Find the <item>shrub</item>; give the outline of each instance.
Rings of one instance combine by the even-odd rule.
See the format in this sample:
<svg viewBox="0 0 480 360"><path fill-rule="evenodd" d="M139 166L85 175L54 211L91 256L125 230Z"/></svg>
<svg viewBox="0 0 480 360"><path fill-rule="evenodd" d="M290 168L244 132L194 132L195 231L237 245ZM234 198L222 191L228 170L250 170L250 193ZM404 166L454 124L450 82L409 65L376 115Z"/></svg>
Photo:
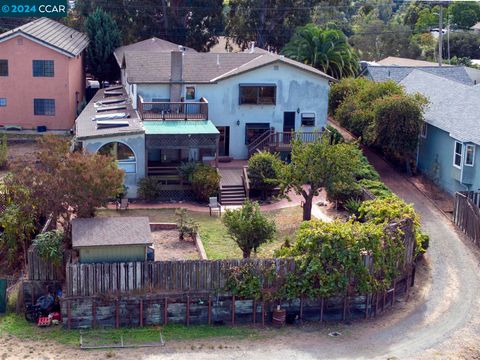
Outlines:
<svg viewBox="0 0 480 360"><path fill-rule="evenodd" d="M331 202L337 202L341 205L347 201L351 199L356 199L360 197L362 193L362 190L358 183L349 183L338 182L330 184L326 188L327 196L327 200Z"/></svg>
<svg viewBox="0 0 480 360"><path fill-rule="evenodd" d="M412 158L417 146L421 123L423 122L423 113L427 102L426 98L418 94L414 95L407 94L401 86L392 81L378 83L363 79L348 79L332 86L330 97L331 105L334 118L344 127L360 138L363 143L374 146L380 149L392 159L397 160L408 160Z"/></svg>
<svg viewBox="0 0 480 360"><path fill-rule="evenodd" d="M350 214L357 215L359 214L359 209L361 205L361 200L353 198L351 198L346 201L345 200L344 206L345 208Z"/></svg>
<svg viewBox="0 0 480 360"><path fill-rule="evenodd" d="M326 128L326 129L330 131L332 138L332 143L335 144L339 143L344 142L344 138L338 130L331 125L327 125Z"/></svg>
<svg viewBox="0 0 480 360"><path fill-rule="evenodd" d="M334 115L339 105L343 103L346 98L354 94L360 90L364 85L367 80L362 77L360 78L345 78L331 86L329 94L329 101L328 106L330 115Z"/></svg>
<svg viewBox="0 0 480 360"><path fill-rule="evenodd" d="M197 162L189 161L190 162L186 162L182 163L178 170L183 180L188 182L191 183L194 172L197 170L199 164Z"/></svg>
<svg viewBox="0 0 480 360"><path fill-rule="evenodd" d="M259 152L261 153L256 153L248 160L248 176L250 181L251 189L262 191L262 198L266 198L280 183L279 177L280 179L281 168L283 164L277 154L272 154L268 152Z"/></svg>
<svg viewBox="0 0 480 360"><path fill-rule="evenodd" d="M388 197L393 195L393 193L380 181L378 180L362 179L359 182L360 186L370 191L375 197L379 198L383 198Z"/></svg>
<svg viewBox="0 0 480 360"><path fill-rule="evenodd" d="M249 258L253 249L254 253L262 244L272 240L276 232L276 226L274 221L269 219L263 214L261 213L259 205L248 200L246 200L241 208L237 210L226 210L223 221L227 229L228 235L235 241L242 251L244 258Z"/></svg>
<svg viewBox="0 0 480 360"><path fill-rule="evenodd" d="M330 223L315 221L306 222L301 225L296 241L292 248L284 250L284 255L296 258L296 268L294 273L290 273L287 279L285 292L289 298L304 296L312 298L326 297L348 293L367 293L386 289L398 274L397 263L404 251L404 245L399 237L393 237L385 247L385 239L384 226L371 223L362 223L351 221L343 223L338 220ZM374 261L373 272L365 265L364 254L369 254Z"/></svg>
<svg viewBox="0 0 480 360"><path fill-rule="evenodd" d="M178 226L180 240L184 240L186 236L187 237L191 237L189 238L193 241L198 233L199 228L199 224L187 215L187 210L182 208L176 210L175 213L177 216L177 228Z"/></svg>
<svg viewBox="0 0 480 360"><path fill-rule="evenodd" d="M160 179L158 177L150 176L151 177L146 177L139 180L138 185L138 193L139 197L148 201L152 201L157 199L160 195L161 183Z"/></svg>
<svg viewBox="0 0 480 360"><path fill-rule="evenodd" d="M192 175L191 183L193 191L198 201L208 201L208 197L217 196L219 191L220 183L220 176L217 172L215 168L205 164L199 164L196 168Z"/></svg>
<svg viewBox="0 0 480 360"><path fill-rule="evenodd" d="M411 204L407 204L401 199L394 195L387 197L363 202L359 209L359 219L370 223L386 225L396 222L397 223L407 219L411 219L413 223L413 229L416 242L416 254L424 253L429 243L429 237L420 230L420 220L418 215Z"/></svg>
<svg viewBox="0 0 480 360"><path fill-rule="evenodd" d="M7 137L5 133L0 140L0 169L6 168L7 164L8 150Z"/></svg>
<svg viewBox="0 0 480 360"><path fill-rule="evenodd" d="M232 293L234 295L249 299L260 300L262 293L262 285L259 271L254 267L252 263L247 263L242 266L233 266L225 270L226 274L226 279L225 290Z"/></svg>
<svg viewBox="0 0 480 360"><path fill-rule="evenodd" d="M34 239L33 244L36 248L40 257L44 260L52 263L56 265L60 264L63 258L63 251L62 246L64 238L64 233L59 230L53 230L40 234Z"/></svg>

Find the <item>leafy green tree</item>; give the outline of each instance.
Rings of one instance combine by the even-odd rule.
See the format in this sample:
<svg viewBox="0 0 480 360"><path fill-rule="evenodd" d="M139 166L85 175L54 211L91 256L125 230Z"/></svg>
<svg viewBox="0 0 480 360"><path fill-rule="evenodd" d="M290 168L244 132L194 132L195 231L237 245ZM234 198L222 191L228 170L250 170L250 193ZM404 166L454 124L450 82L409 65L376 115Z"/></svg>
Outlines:
<svg viewBox="0 0 480 360"><path fill-rule="evenodd" d="M25 266L27 262L27 251L35 228L34 223L34 219L32 213L26 213L22 211L20 207L13 203L7 206L0 216L0 227L4 229L0 236L1 245L8 250L8 254L9 262L11 265L18 261L18 255L22 256Z"/></svg>
<svg viewBox="0 0 480 360"><path fill-rule="evenodd" d="M335 183L343 183L347 185L351 185L355 182L354 171L359 165L359 161L358 157L352 156L353 152L352 144L344 143L330 145L328 135L316 141L308 143L295 139L292 143L291 163L286 166L282 178L282 190L286 193L291 189L304 198L303 211L303 220L310 220L314 196L318 195L322 189L330 187Z"/></svg>
<svg viewBox="0 0 480 360"><path fill-rule="evenodd" d="M386 96L375 101L373 105L374 123L369 126L366 137L367 143L374 144L382 149L393 157L398 159L409 160L413 159L417 148L420 131L424 120L424 108L428 102L422 95L413 95L403 94L399 95Z"/></svg>
<svg viewBox="0 0 480 360"><path fill-rule="evenodd" d="M419 11L417 20L415 24L414 28L416 32L427 32L433 28L438 27L439 21L438 8L437 7L433 8L424 8Z"/></svg>
<svg viewBox="0 0 480 360"><path fill-rule="evenodd" d="M60 265L62 261L63 257L63 247L64 233L60 230L52 230L40 234L34 239L33 244L36 248L36 250L41 258L45 261L49 262L55 265Z"/></svg>
<svg viewBox="0 0 480 360"><path fill-rule="evenodd" d="M258 203L251 202L250 200L246 200L240 209L236 210L226 210L222 219L227 229L228 234L237 244L243 253L243 258L249 258L252 251L256 252L261 245L273 239L276 233L275 221L269 219L261 213Z"/></svg>
<svg viewBox="0 0 480 360"><path fill-rule="evenodd" d="M480 59L480 37L478 34L466 32L451 32L450 37L450 51L451 57L463 58L467 57L471 59ZM447 40L444 36L444 51L445 49L444 58L447 50Z"/></svg>
<svg viewBox="0 0 480 360"><path fill-rule="evenodd" d="M256 153L248 160L248 176L250 181L250 185L252 189L261 191L264 199L266 198L268 194L272 192L274 188L280 184L280 179L283 163L279 158L277 154L273 154L268 152L259 152L261 153Z"/></svg>
<svg viewBox="0 0 480 360"><path fill-rule="evenodd" d="M80 18L86 18L99 7L108 12L122 30L122 39L125 44L131 43L155 36L175 43L188 46L200 51L206 51L217 42L217 36L223 32L223 0L180 0L176 1L160 0L132 0L128 1L114 0L107 2L100 0L77 0L75 11L76 16Z"/></svg>
<svg viewBox="0 0 480 360"><path fill-rule="evenodd" d="M378 19L374 19L356 26L354 35L350 39L351 43L360 54L363 60L379 60L389 56L416 58L421 55L421 49L412 37L413 33L411 29L407 26L391 22L387 24Z"/></svg>
<svg viewBox="0 0 480 360"><path fill-rule="evenodd" d="M282 53L288 57L303 63L311 65L334 77L339 78L349 76L354 76L358 70L358 57L350 46L345 35L340 30L325 30L313 24L307 24L307 25L297 28L292 38L283 49Z"/></svg>
<svg viewBox="0 0 480 360"><path fill-rule="evenodd" d="M480 21L480 4L477 2L454 1L450 4L448 8L448 12L451 18L451 21L456 28L463 29L468 29L479 21Z"/></svg>
<svg viewBox="0 0 480 360"><path fill-rule="evenodd" d="M110 157L102 155L77 152L73 153L69 151L69 143L67 139L53 136L44 136L39 142L38 162L34 166L21 162L12 165L11 176L4 181L6 192L15 194L16 198L20 198L23 193L16 189L25 189L29 197L24 200L14 200L15 204L28 204L32 211L36 218L45 218L51 215L55 219L62 224L66 234L69 235L70 223L73 216L80 217L92 217L97 207L103 206L123 189L123 171L117 167L115 160Z"/></svg>
<svg viewBox="0 0 480 360"><path fill-rule="evenodd" d="M337 107L334 113L334 117L341 125L349 130L355 135L364 139L367 135L368 126L374 122L374 115L372 105L376 100L388 95L402 94L403 90L401 86L392 81L388 81L380 83L376 83L372 81L363 79L356 79L354 80L343 80L331 87L331 92L336 92L339 87L346 95ZM347 90L349 86L352 90Z"/></svg>
<svg viewBox="0 0 480 360"><path fill-rule="evenodd" d="M86 33L90 39L90 43L86 53L86 62L87 68L95 77L99 79L101 83L106 80L116 80L118 73L118 69L113 54L114 50L121 45L121 33L116 23L109 14L98 8L86 18L84 26Z"/></svg>
<svg viewBox="0 0 480 360"><path fill-rule="evenodd" d="M427 101L423 96L406 94L403 88L392 81L377 83L367 80L350 80L346 79L332 86L331 91L333 95L329 96L334 99L337 105L333 117L343 126L361 138L362 143L374 146L382 150L394 160L410 161L416 149L424 111Z"/></svg>
<svg viewBox="0 0 480 360"><path fill-rule="evenodd" d="M280 1L272 0L230 0L228 3L226 23L226 31L229 36L235 39L235 42L244 49L248 47L250 41L255 41L257 46L265 49L269 48L275 51L280 51L285 45L291 37L296 27L306 24L310 21L310 10L315 3L320 2L315 0L304 1L302 0L284 0Z"/></svg>

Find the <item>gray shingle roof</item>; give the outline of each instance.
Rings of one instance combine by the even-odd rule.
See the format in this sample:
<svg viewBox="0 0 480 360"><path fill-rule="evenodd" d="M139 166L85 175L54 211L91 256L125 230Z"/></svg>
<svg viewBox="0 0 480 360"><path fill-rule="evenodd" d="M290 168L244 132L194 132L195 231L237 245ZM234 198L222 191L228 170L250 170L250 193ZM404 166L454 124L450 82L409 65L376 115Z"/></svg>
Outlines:
<svg viewBox="0 0 480 360"><path fill-rule="evenodd" d="M419 67L435 67L439 66L438 63L428 61L412 59L399 57L389 56L377 62L379 64L385 66L396 66ZM445 64L443 66L450 66L452 65Z"/></svg>
<svg viewBox="0 0 480 360"><path fill-rule="evenodd" d="M463 142L472 142L480 145L480 91L475 87L466 85L434 75L428 72L421 70L414 70L400 82L405 88L408 93L420 93L427 97L430 103L425 113L425 121L430 124L447 132L454 138Z"/></svg>
<svg viewBox="0 0 480 360"><path fill-rule="evenodd" d="M123 59L125 53L134 51L137 52L142 52L146 51L150 52L169 53L172 51L179 49L179 45L156 37L151 38L131 44L119 47L114 51L114 55L119 66L121 66ZM195 50L184 46L187 52L196 52Z"/></svg>
<svg viewBox="0 0 480 360"><path fill-rule="evenodd" d="M424 66L420 67L394 66L373 66L367 65L366 74L372 81L381 82L389 80L392 80L399 83L413 71L417 69L451 80L468 85L473 85L473 82L469 75L463 66L452 66L442 67L436 66L428 67Z"/></svg>
<svg viewBox="0 0 480 360"><path fill-rule="evenodd" d="M50 46L63 53L69 56L78 56L88 45L89 41L87 35L77 31L60 23L48 18L40 18L4 33L0 34L0 41L6 40L19 34L22 34L33 39Z"/></svg>
<svg viewBox="0 0 480 360"><path fill-rule="evenodd" d="M125 98L127 103L127 107L126 111L129 113L130 117L122 120L128 120L129 125L124 127L117 127L97 129L96 122L92 121L92 117L99 114L96 110L94 104L98 101L104 99L111 99L109 98L104 98L104 93L105 89L100 89L77 118L75 122L75 132L77 139L81 140L87 138L102 137L116 135L120 136L122 135L140 133L144 133L143 125L136 112L132 107L129 97L126 94L122 88L123 95L122 98ZM122 112L126 110L115 110L100 113L103 114Z"/></svg>
<svg viewBox="0 0 480 360"><path fill-rule="evenodd" d="M72 248L99 246L132 245L148 245L152 244L151 232L148 217L96 217L92 218L77 218L72 221Z"/></svg>
<svg viewBox="0 0 480 360"><path fill-rule="evenodd" d="M287 58L271 53L222 53L218 54L212 53L193 53L185 52L183 59L183 82L204 83L215 82L233 76L270 64L278 62L288 64L325 78L331 81L335 81L335 79L315 68ZM125 52L125 61L128 83L168 83L170 80L171 64L171 53L143 52L129 52Z"/></svg>

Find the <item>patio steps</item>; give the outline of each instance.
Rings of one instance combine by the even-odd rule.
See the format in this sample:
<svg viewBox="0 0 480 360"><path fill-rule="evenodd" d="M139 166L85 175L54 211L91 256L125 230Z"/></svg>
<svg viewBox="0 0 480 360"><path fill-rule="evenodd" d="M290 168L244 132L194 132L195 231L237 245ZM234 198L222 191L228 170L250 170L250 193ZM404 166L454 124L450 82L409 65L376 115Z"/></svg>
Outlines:
<svg viewBox="0 0 480 360"><path fill-rule="evenodd" d="M246 198L245 190L243 185L222 185L220 192L220 202L222 206L231 205L242 205Z"/></svg>

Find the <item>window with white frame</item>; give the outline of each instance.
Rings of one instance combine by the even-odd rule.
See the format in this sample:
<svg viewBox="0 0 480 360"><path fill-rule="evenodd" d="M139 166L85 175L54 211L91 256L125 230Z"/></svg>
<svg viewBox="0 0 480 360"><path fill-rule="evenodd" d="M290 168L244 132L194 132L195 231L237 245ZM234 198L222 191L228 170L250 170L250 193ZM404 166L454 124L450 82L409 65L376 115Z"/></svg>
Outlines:
<svg viewBox="0 0 480 360"><path fill-rule="evenodd" d="M117 162L118 167L123 170L127 173L136 173L136 159L133 150L128 146L120 142L112 142L104 145L98 150L99 154L113 157Z"/></svg>
<svg viewBox="0 0 480 360"><path fill-rule="evenodd" d="M421 128L420 136L423 138L427 138L427 128L428 126L426 122L423 122Z"/></svg>
<svg viewBox="0 0 480 360"><path fill-rule="evenodd" d="M475 145L471 144L467 144L469 145L466 145L465 154L465 165L468 166L474 166L475 152Z"/></svg>
<svg viewBox="0 0 480 360"><path fill-rule="evenodd" d="M455 141L454 152L453 164L454 166L459 168L461 167L462 159L463 144L461 142Z"/></svg>
<svg viewBox="0 0 480 360"><path fill-rule="evenodd" d="M315 113L302 113L301 118L301 126L311 127L315 126Z"/></svg>

